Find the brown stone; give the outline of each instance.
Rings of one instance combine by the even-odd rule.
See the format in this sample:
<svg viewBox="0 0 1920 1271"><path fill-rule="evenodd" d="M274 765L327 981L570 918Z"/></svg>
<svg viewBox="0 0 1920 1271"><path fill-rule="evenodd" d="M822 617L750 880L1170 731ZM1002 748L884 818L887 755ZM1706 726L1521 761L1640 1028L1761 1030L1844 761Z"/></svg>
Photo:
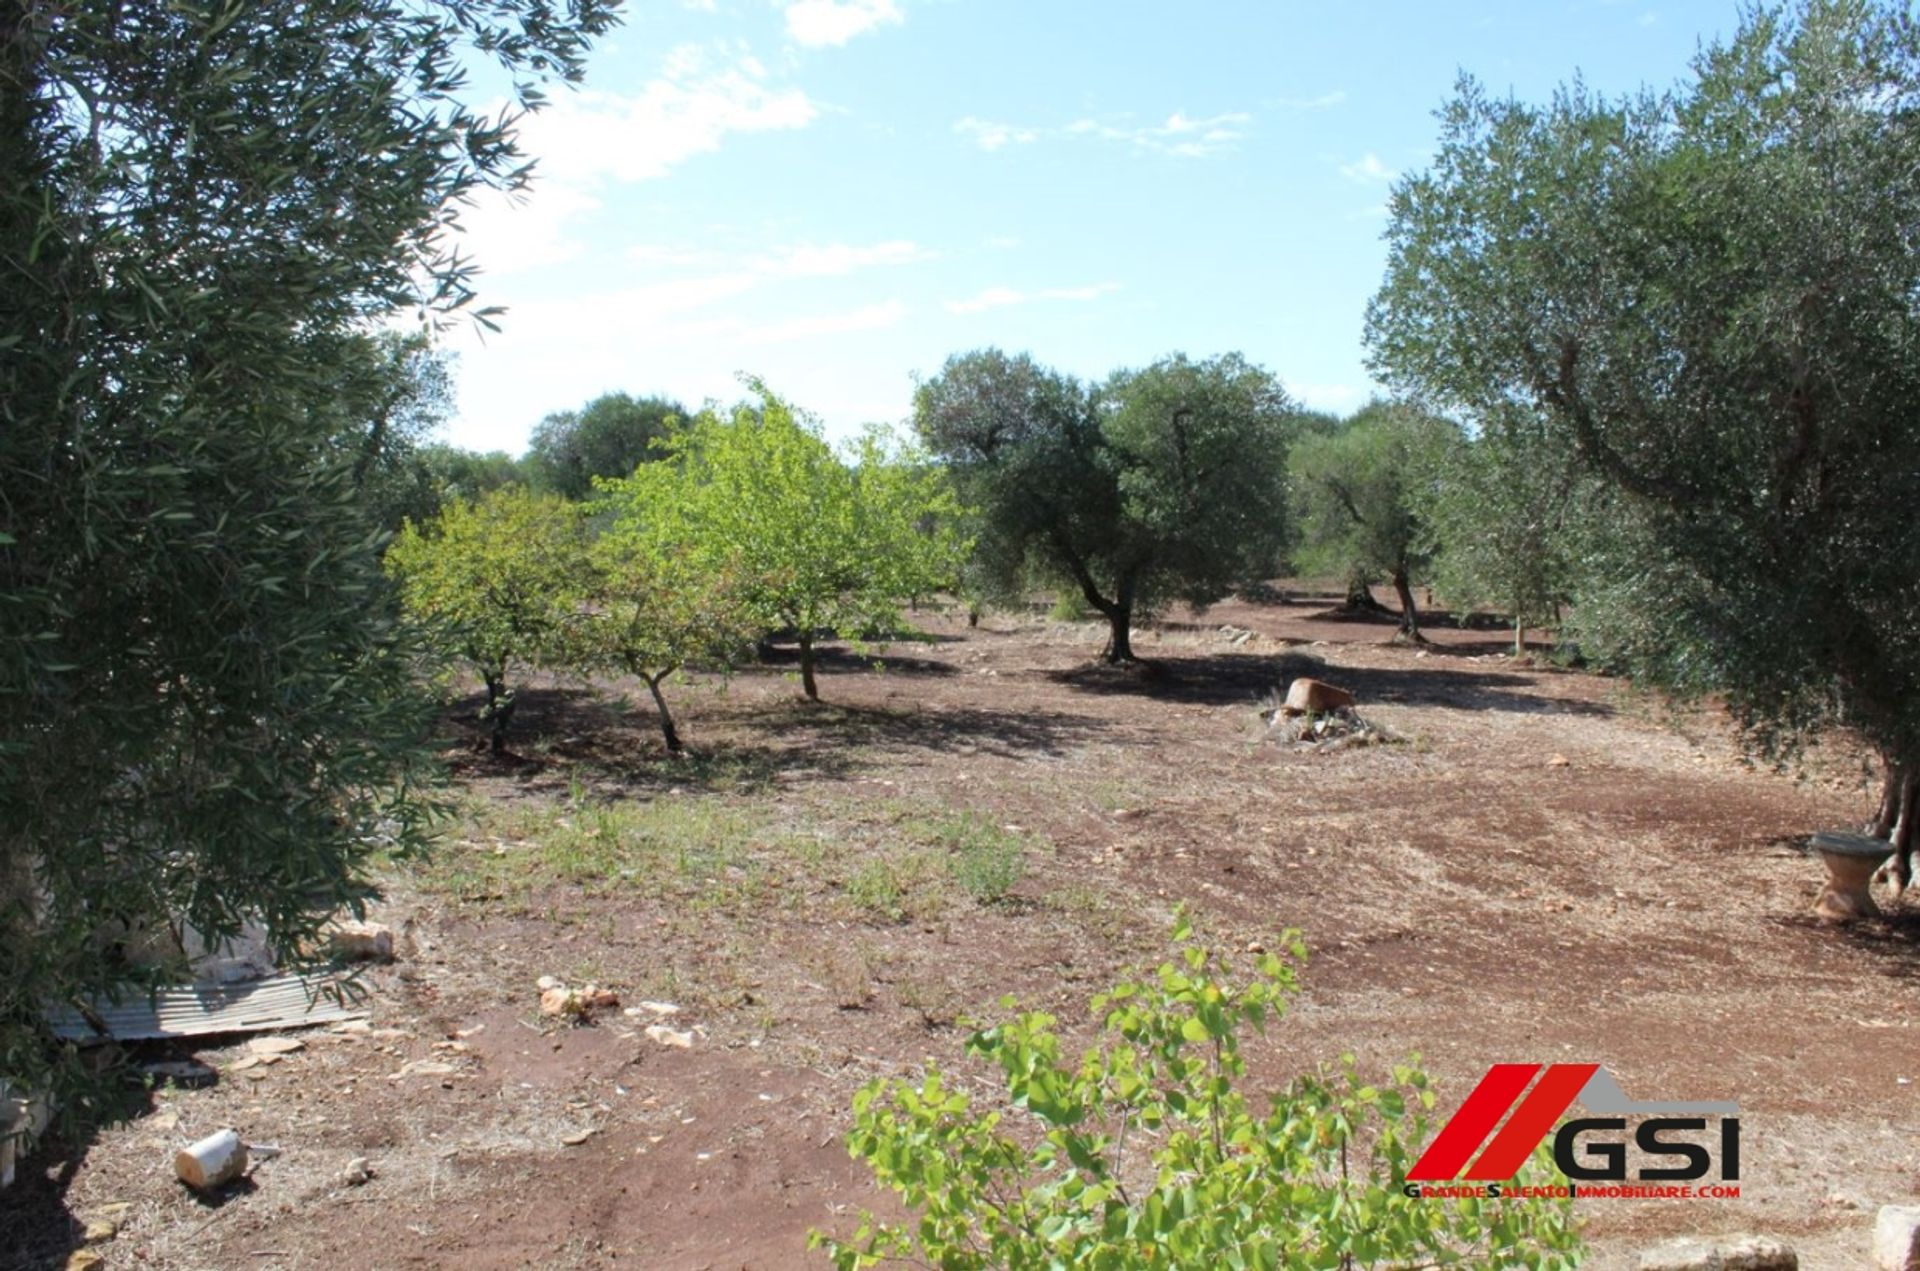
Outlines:
<svg viewBox="0 0 1920 1271"><path fill-rule="evenodd" d="M1302 677L1291 682L1282 711L1287 714L1311 713L1317 714L1353 707L1355 699L1351 693L1323 681Z"/></svg>

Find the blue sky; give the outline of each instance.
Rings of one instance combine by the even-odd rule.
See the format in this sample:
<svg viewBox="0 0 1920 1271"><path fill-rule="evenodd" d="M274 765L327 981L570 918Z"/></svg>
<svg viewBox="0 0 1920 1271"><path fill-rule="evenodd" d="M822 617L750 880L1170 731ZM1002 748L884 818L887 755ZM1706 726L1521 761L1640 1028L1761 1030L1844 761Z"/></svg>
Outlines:
<svg viewBox="0 0 1920 1271"><path fill-rule="evenodd" d="M1464 70L1494 90L1537 100L1577 72L1609 93L1675 80L1703 39L1733 28L1737 4L1620 0L1326 4L1119 0L654 0L630 5L626 24L595 53L584 85L523 125L524 147L541 162L534 190L517 206L491 200L467 212L467 247L482 265L481 300L507 306L501 334L450 333L460 399L448 439L470 448L520 451L541 416L615 389L701 401L738 397L737 372L751 372L821 418L831 436L908 416L913 382L956 352L996 344L1089 378L1180 350L1198 356L1237 350L1272 370L1307 405L1347 412L1373 391L1363 363L1362 313L1384 270L1385 199L1394 174L1422 167L1435 142L1434 114Z"/></svg>

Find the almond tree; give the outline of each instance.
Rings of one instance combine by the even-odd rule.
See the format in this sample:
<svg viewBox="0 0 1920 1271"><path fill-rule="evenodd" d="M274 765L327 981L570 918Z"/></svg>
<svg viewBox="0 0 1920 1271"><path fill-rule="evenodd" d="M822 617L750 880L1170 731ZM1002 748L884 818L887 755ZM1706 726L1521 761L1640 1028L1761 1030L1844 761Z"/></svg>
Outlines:
<svg viewBox="0 0 1920 1271"><path fill-rule="evenodd" d="M642 465L630 478L600 483L622 524L654 544L674 544L684 568L730 580L730 594L766 628L791 630L797 642L805 696L817 700L816 643L825 632L853 637L898 626L900 600L947 585L955 578L966 546L958 531L958 506L941 473L880 432L866 434L845 461L819 434L817 426L757 381L748 381L757 400L723 415L711 409L667 437L664 461Z"/></svg>
<svg viewBox="0 0 1920 1271"><path fill-rule="evenodd" d="M568 662L583 669L615 669L642 679L654 700L665 747L674 755L685 750L661 684L680 669L693 665L723 670L732 667L750 649L756 630L743 588L731 572L715 568L688 545L657 535L658 526L630 518L617 521L596 540L590 554L591 579L568 641Z"/></svg>
<svg viewBox="0 0 1920 1271"><path fill-rule="evenodd" d="M385 556L388 570L398 580L407 609L460 652L485 683L486 701L478 717L486 727L491 754L503 754L516 696L508 681L513 665L561 662L568 625L588 594L588 548L581 506L554 495L535 495L516 485L494 491L473 502L454 500L423 527L408 522Z"/></svg>

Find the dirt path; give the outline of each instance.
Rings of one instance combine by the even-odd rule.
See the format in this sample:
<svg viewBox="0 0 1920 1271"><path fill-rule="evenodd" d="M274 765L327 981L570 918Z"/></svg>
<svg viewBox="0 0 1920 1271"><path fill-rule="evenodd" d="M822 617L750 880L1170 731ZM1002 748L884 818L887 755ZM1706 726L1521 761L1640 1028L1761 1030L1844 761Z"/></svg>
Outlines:
<svg viewBox="0 0 1920 1271"><path fill-rule="evenodd" d="M371 1032L311 1034L304 1052L228 1075L212 1090L157 1093L154 1113L98 1138L61 1188L38 1172L0 1201L0 1244L23 1266L60 1266L80 1224L104 1213L118 1221L109 1267L525 1266L778 1267L805 1265L808 1228L848 1229L858 1208L882 1203L840 1145L853 1089L931 1058L966 1072L958 1018L989 1015L1004 991L1073 1019L1122 964L1156 957L1173 906L1191 900L1220 940L1242 942L1301 927L1314 953L1295 1010L1256 1050L1258 1078L1275 1083L1349 1050L1374 1067L1419 1051L1451 1107L1493 1061L1601 1061L1636 1098L1739 1101L1745 1152L1740 1201L1583 1202L1597 1266L1617 1265L1658 1235L1757 1229L1800 1245L1804 1267L1861 1266L1873 1206L1920 1199L1919 920L1833 931L1807 917L1820 871L1797 840L1858 819L1866 801L1853 759L1817 752L1800 779L1749 769L1712 718L1663 719L1601 678L1512 664L1499 633L1437 629L1431 652L1387 644L1392 626L1325 620L1312 605L1229 605L1146 632L1138 650L1163 668L1150 678L1090 668L1101 635L1091 625L927 620L936 642L891 645L880 674L839 653L812 708L777 669L679 691L683 728L707 760L663 761L647 713L620 714L612 686L546 685L522 695L520 763L465 771L470 802L447 847L429 867L397 873L384 919L405 926L408 957L378 973ZM1260 700L1313 659L1403 743L1317 754L1264 739ZM686 1051L648 1041L637 1018L559 1030L537 1018L533 980L549 973L680 1006L673 1025L703 1030ZM221 1207L202 1207L169 1181L170 1146L226 1124L287 1149ZM978 905L939 865L960 836L983 833L1025 855L1027 869L1008 903ZM341 1180L355 1156L377 1171L363 1186ZM240 1058L239 1046L202 1053L218 1066Z"/></svg>

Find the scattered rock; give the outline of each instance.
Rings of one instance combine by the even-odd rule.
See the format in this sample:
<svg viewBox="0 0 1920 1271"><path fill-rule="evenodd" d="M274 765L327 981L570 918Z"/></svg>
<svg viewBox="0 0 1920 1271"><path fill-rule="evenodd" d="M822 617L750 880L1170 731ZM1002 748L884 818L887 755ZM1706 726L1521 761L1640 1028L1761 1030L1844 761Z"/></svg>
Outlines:
<svg viewBox="0 0 1920 1271"><path fill-rule="evenodd" d="M542 975L536 982L536 987L543 992L564 987L564 982L557 977L550 975Z"/></svg>
<svg viewBox="0 0 1920 1271"><path fill-rule="evenodd" d="M598 1012L617 1008L619 1004L618 996L610 990L591 984L578 988L570 988L560 984L541 989L540 1010L544 1016L584 1020Z"/></svg>
<svg viewBox="0 0 1920 1271"><path fill-rule="evenodd" d="M1355 699L1352 693L1322 681L1306 677L1298 677L1290 684L1281 713L1289 715L1304 713L1318 714L1354 706Z"/></svg>
<svg viewBox="0 0 1920 1271"><path fill-rule="evenodd" d="M92 1249L83 1248L75 1251L70 1254L65 1264L66 1271L91 1271L104 1265L105 1259L100 1253Z"/></svg>
<svg viewBox="0 0 1920 1271"><path fill-rule="evenodd" d="M690 1049L695 1039L691 1031L683 1032L674 1030L663 1025L656 1024L648 1027L645 1031L645 1036L660 1045L683 1049Z"/></svg>
<svg viewBox="0 0 1920 1271"><path fill-rule="evenodd" d="M1566 756L1562 754L1554 754L1547 761L1547 767L1563 768L1571 766L1571 760Z"/></svg>
<svg viewBox="0 0 1920 1271"><path fill-rule="evenodd" d="M637 1006L628 1008L623 1013L630 1018L639 1018L650 1016L658 1018L676 1015L681 1009L677 1004L660 1001L641 1001Z"/></svg>
<svg viewBox="0 0 1920 1271"><path fill-rule="evenodd" d="M1754 1235L1738 1235L1709 1240L1689 1237L1671 1240L1643 1253L1639 1265L1641 1271L1797 1271L1799 1264L1797 1254L1791 1247L1770 1238Z"/></svg>
<svg viewBox="0 0 1920 1271"><path fill-rule="evenodd" d="M575 1132L564 1136L561 1141L565 1146L579 1146L585 1144L593 1135L593 1131L589 1129Z"/></svg>
<svg viewBox="0 0 1920 1271"><path fill-rule="evenodd" d="M1874 1265L1882 1271L1920 1271L1920 1206L1887 1206L1880 1207L1876 1219L1873 1244Z"/></svg>
<svg viewBox="0 0 1920 1271"><path fill-rule="evenodd" d="M260 1056L282 1056L300 1051L305 1049L305 1043L297 1038L278 1036L267 1036L250 1039L247 1047L252 1054Z"/></svg>
<svg viewBox="0 0 1920 1271"><path fill-rule="evenodd" d="M84 1243L90 1245L103 1243L113 1240L118 1233L118 1224L110 1219L98 1218L86 1223L82 1238Z"/></svg>
<svg viewBox="0 0 1920 1271"><path fill-rule="evenodd" d="M1719 1249L1722 1267L1727 1271L1798 1271L1799 1263L1797 1253L1791 1246L1772 1238L1755 1235L1748 1235L1722 1242Z"/></svg>
<svg viewBox="0 0 1920 1271"><path fill-rule="evenodd" d="M350 1160L343 1171L341 1181L346 1187L356 1187L364 1185L375 1176L375 1172L368 1158L357 1157Z"/></svg>
<svg viewBox="0 0 1920 1271"><path fill-rule="evenodd" d="M383 924L343 919L328 930L328 947L333 956L344 961L368 961L391 962L395 955L395 938L391 928Z"/></svg>
<svg viewBox="0 0 1920 1271"><path fill-rule="evenodd" d="M408 1063L399 1070L388 1077L389 1081L397 1081L410 1076L450 1076L456 1074L459 1070L454 1064L432 1060L416 1060Z"/></svg>

